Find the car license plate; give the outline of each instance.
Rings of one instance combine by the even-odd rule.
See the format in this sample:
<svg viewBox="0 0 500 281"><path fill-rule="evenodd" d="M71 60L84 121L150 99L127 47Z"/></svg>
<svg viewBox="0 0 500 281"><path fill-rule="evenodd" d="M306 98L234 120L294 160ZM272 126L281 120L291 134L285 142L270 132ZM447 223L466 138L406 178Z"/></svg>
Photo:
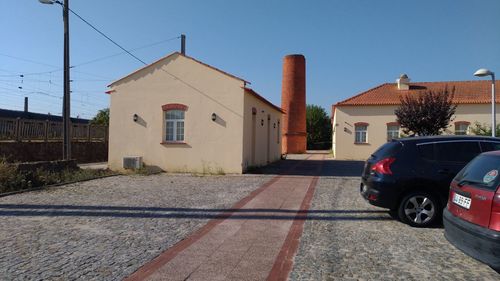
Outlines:
<svg viewBox="0 0 500 281"><path fill-rule="evenodd" d="M454 193L452 202L457 205L467 209L470 209L471 201L471 199L469 198L456 193Z"/></svg>

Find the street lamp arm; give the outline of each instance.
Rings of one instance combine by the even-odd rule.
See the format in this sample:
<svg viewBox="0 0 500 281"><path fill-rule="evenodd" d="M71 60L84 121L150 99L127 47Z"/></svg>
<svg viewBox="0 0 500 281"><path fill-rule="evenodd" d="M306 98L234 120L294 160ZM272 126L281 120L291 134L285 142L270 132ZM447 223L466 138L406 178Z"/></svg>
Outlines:
<svg viewBox="0 0 500 281"><path fill-rule="evenodd" d="M40 3L45 4L51 4L51 5L55 3L61 5L62 7L63 3L57 0L39 0Z"/></svg>

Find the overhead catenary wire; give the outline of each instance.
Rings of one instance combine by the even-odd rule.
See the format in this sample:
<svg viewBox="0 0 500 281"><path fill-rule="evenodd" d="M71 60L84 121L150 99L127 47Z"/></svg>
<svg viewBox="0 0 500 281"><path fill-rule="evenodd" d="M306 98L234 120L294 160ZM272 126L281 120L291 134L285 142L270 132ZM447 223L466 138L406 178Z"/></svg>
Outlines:
<svg viewBox="0 0 500 281"><path fill-rule="evenodd" d="M162 68L159 69L171 77L187 86L196 92L204 96L227 109L229 111L238 116L242 117L242 115L227 106L216 100L199 89L177 76ZM126 53L144 65L148 65L147 63L136 56L129 51L113 40L90 23L75 12L69 8L69 11L97 32ZM98 59L104 59L103 57ZM50 73L49 71L45 73ZM174 39L176 38L172 38L172 40Z"/></svg>
<svg viewBox="0 0 500 281"><path fill-rule="evenodd" d="M23 96L20 96L16 94L7 92L0 92L3 96L3 98L6 98L11 100L12 101L22 100L23 97L24 99L24 95L28 95L30 96L33 94L39 94L41 93L33 92L25 92L27 91L23 92ZM95 112L84 105L82 105L76 100L71 100L77 103L72 106L74 106L80 110L83 110L90 113L91 113ZM41 103L43 103L49 106L57 106L60 104L55 104L49 101L41 99L37 99L36 98L37 102L36 104ZM1 86L0 89L2 89Z"/></svg>
<svg viewBox="0 0 500 281"><path fill-rule="evenodd" d="M7 90L13 93L14 92L20 90L24 93L27 94L34 94L47 96L53 98L62 99L62 97L60 96L54 95L54 93L47 92L42 89L34 87L27 87L20 89L9 88L1 87L0 85L0 89ZM86 102L89 106L90 105L98 107L103 107L107 106L107 102L106 104L98 104L94 103ZM3 84L9 86L14 87L12 84L4 83L0 82L0 84ZM71 99L76 101L76 97L71 97L73 98ZM98 102L95 99L94 102Z"/></svg>
<svg viewBox="0 0 500 281"><path fill-rule="evenodd" d="M92 76L104 78L105 77L92 74L75 70L73 68L78 67L101 61L131 52L140 50L172 41L181 37L177 36L166 39L152 43L135 48L132 49L128 52L126 51L105 56L97 58L70 66L74 72ZM32 63L45 66L54 67L53 70L38 72L24 73L18 72L18 73L8 70L0 69L2 71L11 74L4 74L0 75L0 77L18 77L22 75L28 76L33 75L40 75L53 73L62 71L64 69L50 64L16 56L0 53L0 56L2 56L18 60ZM105 79L94 80L88 79L79 79L79 81L109 81L113 79L107 78ZM71 80L76 81L75 78Z"/></svg>

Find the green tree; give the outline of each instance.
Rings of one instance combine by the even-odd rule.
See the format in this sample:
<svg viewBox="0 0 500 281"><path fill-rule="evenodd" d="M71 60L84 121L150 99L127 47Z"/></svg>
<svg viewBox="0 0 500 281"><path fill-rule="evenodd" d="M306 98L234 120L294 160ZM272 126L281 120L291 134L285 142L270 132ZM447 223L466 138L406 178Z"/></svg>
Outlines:
<svg viewBox="0 0 500 281"><path fill-rule="evenodd" d="M90 124L95 125L104 125L108 126L109 124L109 108L104 108L106 109L99 110L95 117L94 118L90 120Z"/></svg>
<svg viewBox="0 0 500 281"><path fill-rule="evenodd" d="M491 126L486 124L482 124L478 122L474 122L474 127L471 127L470 130L474 135L487 136L491 136ZM500 124L496 126L496 136L500 136Z"/></svg>
<svg viewBox="0 0 500 281"><path fill-rule="evenodd" d="M446 88L438 91L428 91L414 96L410 94L400 98L401 104L395 111L395 114L405 134L415 134L420 136L433 135L437 135L441 134L443 130L447 128L457 107L452 102L454 94L454 88L450 91Z"/></svg>
<svg viewBox="0 0 500 281"><path fill-rule="evenodd" d="M331 149L332 128L331 121L327 113L322 107L314 105L307 105L306 110L307 141L307 149Z"/></svg>

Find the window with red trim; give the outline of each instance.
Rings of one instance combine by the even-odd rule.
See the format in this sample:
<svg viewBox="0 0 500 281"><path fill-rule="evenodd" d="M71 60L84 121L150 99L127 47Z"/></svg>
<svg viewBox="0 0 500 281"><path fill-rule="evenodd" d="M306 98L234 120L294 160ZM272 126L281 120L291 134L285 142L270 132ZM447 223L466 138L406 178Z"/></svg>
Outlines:
<svg viewBox="0 0 500 281"><path fill-rule="evenodd" d="M455 123L455 135L468 135L469 128L470 122L464 121L458 121L456 122Z"/></svg>
<svg viewBox="0 0 500 281"><path fill-rule="evenodd" d="M185 111L187 110L187 106L180 104L167 104L162 106L162 110L164 111L164 142L184 142L185 138Z"/></svg>
<svg viewBox="0 0 500 281"><path fill-rule="evenodd" d="M367 133L368 123L362 122L358 122L354 124L355 126L355 143L368 143L367 137Z"/></svg>
<svg viewBox="0 0 500 281"><path fill-rule="evenodd" d="M389 122L391 123L387 123L387 141L392 141L390 140L394 139L400 138L400 127L399 123L395 122Z"/></svg>

